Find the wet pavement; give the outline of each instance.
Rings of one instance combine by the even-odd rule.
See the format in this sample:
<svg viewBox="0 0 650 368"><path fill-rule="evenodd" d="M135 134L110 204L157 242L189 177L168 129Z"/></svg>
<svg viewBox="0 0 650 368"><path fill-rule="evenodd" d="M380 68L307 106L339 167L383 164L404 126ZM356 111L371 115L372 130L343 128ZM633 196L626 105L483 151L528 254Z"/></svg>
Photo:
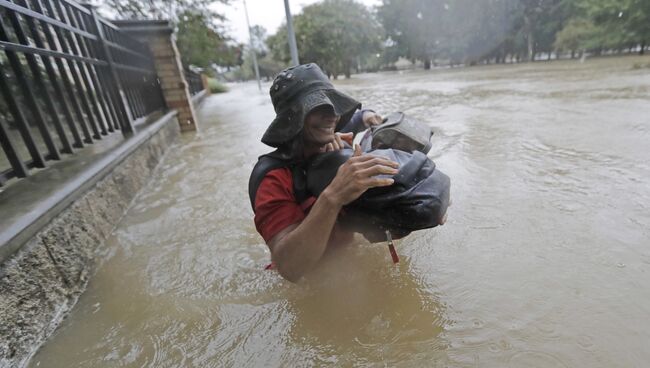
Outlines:
<svg viewBox="0 0 650 368"><path fill-rule="evenodd" d="M100 254L101 264L72 314L32 360L32 366L50 367L307 366L572 367L644 367L650 359L647 347L650 336L650 201L650 68L633 68L634 64L650 64L650 57L625 57L471 68L360 75L337 83L338 87L383 114L400 110L429 123L436 131L430 156L451 179L453 204L446 226L412 234L396 244L402 261L395 267L385 246L364 243L331 253L314 272L297 285L285 281L272 271L263 271L270 254L254 227L247 192L247 179L256 157L268 150L258 140L274 114L268 96L251 84L234 86L229 93L210 97L199 111L203 131L197 135L187 134L171 149L155 176L139 196Z"/></svg>

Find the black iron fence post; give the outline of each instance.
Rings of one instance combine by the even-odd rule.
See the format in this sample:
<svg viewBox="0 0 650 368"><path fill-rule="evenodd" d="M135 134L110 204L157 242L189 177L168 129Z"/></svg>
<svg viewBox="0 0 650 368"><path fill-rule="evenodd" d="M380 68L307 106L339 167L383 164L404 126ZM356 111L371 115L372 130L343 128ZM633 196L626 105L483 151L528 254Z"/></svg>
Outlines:
<svg viewBox="0 0 650 368"><path fill-rule="evenodd" d="M12 166L16 176L19 177L26 177L28 174L27 168L19 157L17 152L2 124L0 124L0 145L3 149L7 155L8 160ZM4 184L5 179L0 175L0 185Z"/></svg>
<svg viewBox="0 0 650 368"><path fill-rule="evenodd" d="M5 77L5 73L1 63L0 66L0 87L7 103L10 111L16 122L17 129L23 139L27 149L32 158L32 161L36 167L45 167L45 160L39 151L30 132L26 119L13 95L13 93L9 87L9 83ZM23 177L27 175L24 165L16 166L12 160L11 162L15 172L16 170L18 175L24 175L18 177ZM12 144L12 152L7 155L9 156L15 156L16 154Z"/></svg>
<svg viewBox="0 0 650 368"><path fill-rule="evenodd" d="M56 96L60 98L60 105L65 116L65 121L73 137L74 142L72 146L79 148L83 146L81 137L74 123L74 119L72 115L71 110L66 100L62 97L64 93L57 79L57 74L49 58L43 57L41 59L46 69L47 74L55 92ZM45 44L41 37L41 31L40 33L33 18L28 17L26 20L31 32L33 38L38 48L45 49ZM27 2L22 0L18 3L27 9ZM71 146L66 145L66 149L72 152ZM54 41L48 39L49 44L54 44ZM47 36L51 36L47 33L43 32ZM58 70L64 70L61 66ZM64 132L62 136L66 136Z"/></svg>
<svg viewBox="0 0 650 368"><path fill-rule="evenodd" d="M127 134L133 133L133 118L126 95L122 87L116 67L115 67L113 58L109 48L106 42L106 37L103 30L101 22L97 14L95 8L91 5L87 4L83 5L90 10L92 21L94 22L96 34L104 54L104 59L108 64L109 71L112 78L111 82L114 88L114 92L119 100L118 108L121 122L121 126L123 134Z"/></svg>
<svg viewBox="0 0 650 368"><path fill-rule="evenodd" d="M35 96L34 90L23 70L23 67L18 56L15 52L6 50L5 52L10 65L14 72L19 86L22 90L26 98L26 101L34 117L38 129L48 150L49 158L60 160L60 155L47 127L45 116L42 112ZM5 42L9 41L4 22L0 16L0 40ZM28 60L29 64L36 63L31 54ZM44 162L41 163L44 167Z"/></svg>
<svg viewBox="0 0 650 368"><path fill-rule="evenodd" d="M85 154L74 150L121 129L127 137L133 131L133 125L146 122L156 113L167 109L157 68L157 61L147 43L143 43L132 37L111 22L100 17L92 7L81 5L72 0L0 0L0 188L12 179L28 176L33 168L46 168L47 161L64 158L62 154ZM170 72L168 67L161 68L164 77L176 77L178 66ZM173 104L182 114L187 106L174 99ZM167 54L174 44L165 41L162 47ZM176 97L183 93L172 89L171 93ZM170 66L178 65L175 58L170 60ZM165 28L165 35L171 34L171 28ZM175 82L167 85L176 86Z"/></svg>

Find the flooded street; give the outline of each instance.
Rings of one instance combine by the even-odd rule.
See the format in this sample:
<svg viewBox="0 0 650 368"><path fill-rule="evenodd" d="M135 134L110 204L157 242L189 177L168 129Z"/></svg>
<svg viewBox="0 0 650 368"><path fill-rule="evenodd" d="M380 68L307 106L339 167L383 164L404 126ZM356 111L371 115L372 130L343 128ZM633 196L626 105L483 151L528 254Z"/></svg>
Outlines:
<svg viewBox="0 0 650 368"><path fill-rule="evenodd" d="M285 281L275 272L263 270L271 255L255 229L247 193L247 180L257 156L270 150L258 141L274 115L266 83L260 95L255 84L234 86L229 93L210 97L200 108L201 134L187 134L170 150L158 170L102 250L98 269L74 311L30 362L33 367L298 367L325 366L488 367L643 367L650 359L650 68L633 68L633 64L650 64L650 57L625 57L575 61L544 62L430 71L412 71L362 75L338 82L336 86L383 115L398 109L429 123L435 130L430 156L452 180L452 200L447 225L413 234L395 244L402 261L395 267L385 244L363 244L329 254L317 270L296 285Z"/></svg>

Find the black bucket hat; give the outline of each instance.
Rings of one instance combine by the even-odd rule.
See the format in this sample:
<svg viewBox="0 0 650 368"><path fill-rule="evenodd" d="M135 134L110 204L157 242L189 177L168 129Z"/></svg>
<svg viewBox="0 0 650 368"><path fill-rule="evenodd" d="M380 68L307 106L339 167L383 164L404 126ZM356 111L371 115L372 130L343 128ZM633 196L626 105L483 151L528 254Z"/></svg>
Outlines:
<svg viewBox="0 0 650 368"><path fill-rule="evenodd" d="M279 147L295 138L302 130L306 116L313 109L319 106L326 105L332 106L335 113L341 117L336 129L337 131L347 123L355 112L361 105L358 101L336 90L317 64L311 63L288 68L284 70L277 75L270 89L270 95L277 116L272 122L264 134L261 141L265 144L274 147Z"/></svg>

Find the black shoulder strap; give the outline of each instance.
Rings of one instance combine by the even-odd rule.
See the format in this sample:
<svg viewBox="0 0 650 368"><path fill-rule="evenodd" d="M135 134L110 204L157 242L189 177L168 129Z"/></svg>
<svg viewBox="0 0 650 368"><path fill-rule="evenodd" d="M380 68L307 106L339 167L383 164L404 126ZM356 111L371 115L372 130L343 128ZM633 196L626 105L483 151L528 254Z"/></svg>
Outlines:
<svg viewBox="0 0 650 368"><path fill-rule="evenodd" d="M306 174L303 166L282 158L279 152L275 151L268 154L260 156L252 171L249 181L248 189L249 193L249 198L254 212L255 205L255 199L258 188L266 174L272 170L285 167L289 167L292 173L294 195L299 203L307 199L309 195L306 188Z"/></svg>
<svg viewBox="0 0 650 368"><path fill-rule="evenodd" d="M309 197L310 195L307 189L307 176L306 171L304 166L299 164L295 164L291 166L293 186L294 195L298 203L301 203Z"/></svg>

